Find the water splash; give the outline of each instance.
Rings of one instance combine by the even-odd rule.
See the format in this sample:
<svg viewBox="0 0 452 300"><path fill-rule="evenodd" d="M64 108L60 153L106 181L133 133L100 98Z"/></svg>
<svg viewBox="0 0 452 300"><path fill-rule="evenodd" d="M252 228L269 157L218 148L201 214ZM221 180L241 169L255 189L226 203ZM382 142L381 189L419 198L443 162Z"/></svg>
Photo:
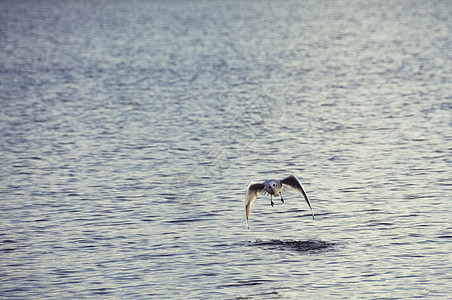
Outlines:
<svg viewBox="0 0 452 300"><path fill-rule="evenodd" d="M284 240L274 239L267 241L257 240L254 242L248 242L252 246L257 246L272 250L286 250L300 252L322 251L326 251L331 250L337 245L337 243L314 240L310 241Z"/></svg>

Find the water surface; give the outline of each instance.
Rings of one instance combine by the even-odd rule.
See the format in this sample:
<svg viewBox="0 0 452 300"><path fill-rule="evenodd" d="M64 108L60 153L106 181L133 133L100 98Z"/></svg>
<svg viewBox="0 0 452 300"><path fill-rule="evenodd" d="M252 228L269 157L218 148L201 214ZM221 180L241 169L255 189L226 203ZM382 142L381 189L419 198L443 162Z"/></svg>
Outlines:
<svg viewBox="0 0 452 300"><path fill-rule="evenodd" d="M0 273L0 296L5 299L89 298L280 299L323 298L346 299L449 298L451 289L451 213L452 7L449 1L371 1L361 5L353 1L90 1L44 1L3 1L0 5L0 193ZM310 198L317 219L313 220L300 194L287 191L284 202L272 208L264 195L253 203L248 232L244 216L244 199L247 182L283 178L293 173L300 178Z"/></svg>

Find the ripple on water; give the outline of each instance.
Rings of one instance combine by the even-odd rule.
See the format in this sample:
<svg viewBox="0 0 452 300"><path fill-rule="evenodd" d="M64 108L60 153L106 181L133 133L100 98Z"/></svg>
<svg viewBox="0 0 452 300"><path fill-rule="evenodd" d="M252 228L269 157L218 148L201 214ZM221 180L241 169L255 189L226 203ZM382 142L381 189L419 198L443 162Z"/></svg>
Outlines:
<svg viewBox="0 0 452 300"><path fill-rule="evenodd" d="M337 243L332 242L328 242L316 240L296 241L298 240L284 240L274 239L267 241L257 240L253 242L250 241L249 244L251 246L256 246L272 250L284 250L300 252L325 251L333 250Z"/></svg>

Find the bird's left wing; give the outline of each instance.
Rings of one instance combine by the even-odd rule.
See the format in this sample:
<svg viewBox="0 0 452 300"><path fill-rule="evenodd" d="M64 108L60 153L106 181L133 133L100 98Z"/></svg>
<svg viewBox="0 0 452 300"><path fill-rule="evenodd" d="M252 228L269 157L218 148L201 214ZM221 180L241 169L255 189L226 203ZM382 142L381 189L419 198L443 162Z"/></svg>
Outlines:
<svg viewBox="0 0 452 300"><path fill-rule="evenodd" d="M245 204L246 212L246 222L249 229L249 227L248 220L250 211L250 207L253 201L263 192L264 188L265 185L262 183L250 182L247 188Z"/></svg>
<svg viewBox="0 0 452 300"><path fill-rule="evenodd" d="M293 175L290 175L290 176L280 181L282 184L294 189L300 192L303 196L305 200L310 208L312 216L313 220L314 218L314 214L313 214L311 205L307 195L302 186L300 180L299 182L298 178Z"/></svg>

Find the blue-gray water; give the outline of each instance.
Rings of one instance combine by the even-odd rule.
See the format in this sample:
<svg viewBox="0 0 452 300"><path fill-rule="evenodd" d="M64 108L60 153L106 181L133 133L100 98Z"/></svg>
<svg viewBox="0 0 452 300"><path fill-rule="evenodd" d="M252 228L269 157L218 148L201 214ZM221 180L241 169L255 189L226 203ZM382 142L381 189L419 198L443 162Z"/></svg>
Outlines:
<svg viewBox="0 0 452 300"><path fill-rule="evenodd" d="M103 298L264 299L346 299L451 298L452 285L451 163L452 113L452 2L444 1L276 1L20 1L0 1L0 193L0 298L35 299ZM285 193L286 203L271 208L268 197L260 196L252 206L249 232L245 224L244 199L247 182L282 178L291 174L299 176L310 198L317 219L313 220L301 196L294 192Z"/></svg>

